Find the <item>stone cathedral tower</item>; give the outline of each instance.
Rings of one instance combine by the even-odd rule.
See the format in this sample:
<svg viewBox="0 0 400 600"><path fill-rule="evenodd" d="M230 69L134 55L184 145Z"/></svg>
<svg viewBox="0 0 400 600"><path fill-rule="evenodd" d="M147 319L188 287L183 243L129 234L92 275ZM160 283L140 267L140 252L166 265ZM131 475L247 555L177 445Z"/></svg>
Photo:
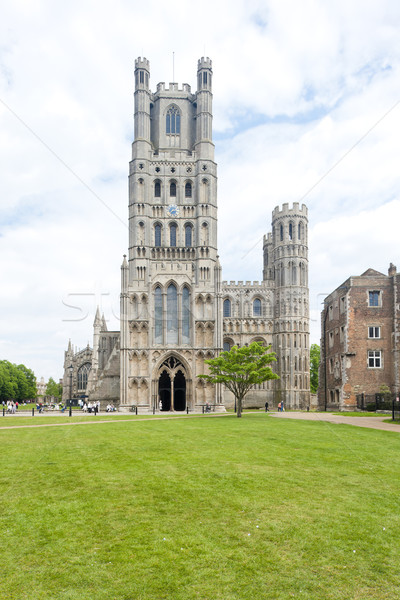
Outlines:
<svg viewBox="0 0 400 600"><path fill-rule="evenodd" d="M275 208L272 217L272 232L264 237L264 267L262 281L222 281L217 248L217 170L212 139L212 61L208 58L200 58L197 69L197 90L193 94L188 84L158 83L155 93L150 90L150 65L146 58L138 58L135 62L134 134L129 174L129 251L121 266L121 331L108 331L104 317L97 312L94 323L93 349L75 351L70 343L65 354L64 399L82 396L105 403L112 401L124 412L136 406L141 412L199 410L207 401L219 411L234 403L230 393L197 378L206 370L205 361L235 344L240 346L255 341L271 345L277 356L275 370L281 378L255 387L246 397L246 406L263 406L267 399L272 406L284 399L287 407L298 408L309 406L309 337L307 207L296 203Z"/></svg>
<svg viewBox="0 0 400 600"><path fill-rule="evenodd" d="M212 64L210 59L202 58L198 63L196 92L192 93L189 85L159 83L154 94L149 88L150 70L148 59L138 58L135 64L135 92L134 137L129 177L129 257L122 264L120 410L134 405L165 410L184 410L206 402L220 405L221 397L212 386L198 385L197 375L204 372L204 359L212 357L222 347L221 298L221 272L217 252L217 175L212 138Z"/></svg>

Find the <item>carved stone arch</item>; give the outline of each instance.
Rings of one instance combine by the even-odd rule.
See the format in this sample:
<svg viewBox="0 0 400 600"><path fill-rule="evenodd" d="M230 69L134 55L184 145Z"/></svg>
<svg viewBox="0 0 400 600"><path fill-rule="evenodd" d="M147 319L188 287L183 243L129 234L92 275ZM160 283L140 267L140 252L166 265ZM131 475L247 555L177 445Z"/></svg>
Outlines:
<svg viewBox="0 0 400 600"><path fill-rule="evenodd" d="M138 381L136 377L129 377L128 382L128 387L131 389L138 386Z"/></svg>
<svg viewBox="0 0 400 600"><path fill-rule="evenodd" d="M261 336L254 336L250 341L250 343L256 342L260 343L265 346L267 346L268 345L265 339Z"/></svg>
<svg viewBox="0 0 400 600"><path fill-rule="evenodd" d="M164 288L166 291L171 284L175 286L178 292L180 287L179 284L172 278L171 278L165 283Z"/></svg>
<svg viewBox="0 0 400 600"><path fill-rule="evenodd" d="M159 351L154 351L152 354L152 361L155 362L158 360L161 354Z"/></svg>

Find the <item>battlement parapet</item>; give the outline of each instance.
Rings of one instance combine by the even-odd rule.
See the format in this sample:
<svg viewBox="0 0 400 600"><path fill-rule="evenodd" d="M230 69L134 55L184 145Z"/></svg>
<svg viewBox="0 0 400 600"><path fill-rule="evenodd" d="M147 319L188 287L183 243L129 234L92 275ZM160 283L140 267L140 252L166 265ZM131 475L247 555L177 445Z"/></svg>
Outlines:
<svg viewBox="0 0 400 600"><path fill-rule="evenodd" d="M198 61L198 70L205 68L211 69L212 67L212 60L208 57L201 57Z"/></svg>
<svg viewBox="0 0 400 600"><path fill-rule="evenodd" d="M138 57L135 61L135 70L140 68L145 69L149 71L150 69L150 63L148 59L144 57Z"/></svg>
<svg viewBox="0 0 400 600"><path fill-rule="evenodd" d="M172 93L176 94L177 93L181 93L185 95L191 95L191 87L188 83L183 83L181 88L179 88L179 84L174 82L170 82L167 88L165 82L161 82L157 84L157 85L155 94Z"/></svg>
<svg viewBox="0 0 400 600"><path fill-rule="evenodd" d="M236 288L241 288L246 289L250 287L268 287L268 282L262 281L245 281L247 282L239 281L238 282L234 281L226 282L228 281L222 281L222 288L229 288L231 289Z"/></svg>
<svg viewBox="0 0 400 600"><path fill-rule="evenodd" d="M273 242L272 233L270 232L269 231L267 235L266 233L263 237L263 246L274 243Z"/></svg>
<svg viewBox="0 0 400 600"><path fill-rule="evenodd" d="M305 204L300 205L298 202L294 202L292 208L289 208L289 203L284 203L281 210L279 206L274 208L272 215L273 220L281 217L292 216L299 216L308 217L308 210Z"/></svg>

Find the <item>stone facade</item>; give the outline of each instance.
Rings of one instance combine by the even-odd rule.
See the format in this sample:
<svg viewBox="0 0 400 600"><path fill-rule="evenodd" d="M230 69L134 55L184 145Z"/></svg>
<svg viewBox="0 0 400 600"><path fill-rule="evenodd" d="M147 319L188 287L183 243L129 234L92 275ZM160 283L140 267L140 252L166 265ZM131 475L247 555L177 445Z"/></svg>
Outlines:
<svg viewBox="0 0 400 600"><path fill-rule="evenodd" d="M129 250L121 265L121 332L107 332L104 320L96 314L90 373L87 380L87 392L91 399L114 401L123 412L136 405L147 411L198 410L207 402L222 411L233 399L219 386L212 386L197 377L208 369L204 361L235 344L244 345L256 340L272 346L278 358L275 369L282 378L253 390L248 399L252 405L262 406L267 399L272 404L285 400L287 406L302 407L309 405L309 338L307 208L296 203L275 208L272 217L272 231L264 239L264 261L263 280L259 282L223 282L218 254L217 233L217 170L212 139L212 61L208 58L200 58L197 69L197 90L193 93L189 84L159 83L154 93L149 89L150 67L148 59L140 58L135 61L135 87L134 138L129 173ZM73 376L75 381L87 358L86 353L75 360ZM66 368L76 357L69 347L65 360Z"/></svg>
<svg viewBox="0 0 400 600"><path fill-rule="evenodd" d="M321 409L353 410L357 408L357 397L378 394L382 385L388 386L392 393L398 393L400 384L399 375L400 276L396 273L396 267L391 264L387 276L370 268L362 274L348 279L325 299L321 319L321 360L320 364L318 402Z"/></svg>

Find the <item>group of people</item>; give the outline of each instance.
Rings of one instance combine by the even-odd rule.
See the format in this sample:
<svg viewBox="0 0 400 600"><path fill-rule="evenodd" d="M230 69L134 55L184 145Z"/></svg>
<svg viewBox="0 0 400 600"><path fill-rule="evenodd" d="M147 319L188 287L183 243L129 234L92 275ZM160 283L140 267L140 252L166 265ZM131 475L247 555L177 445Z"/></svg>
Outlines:
<svg viewBox="0 0 400 600"><path fill-rule="evenodd" d="M16 414L16 412L18 409L18 401L8 400L6 406L6 412L9 414ZM5 402L3 400L3 406L5 406Z"/></svg>
<svg viewBox="0 0 400 600"><path fill-rule="evenodd" d="M112 402L108 404L106 408L106 412L112 412L116 411L116 409L113 403Z"/></svg>
<svg viewBox="0 0 400 600"><path fill-rule="evenodd" d="M81 407L83 412L88 413L92 413L97 414L100 410L100 401L92 401L94 402L88 401L90 402L82 402L82 403Z"/></svg>
<svg viewBox="0 0 400 600"><path fill-rule="evenodd" d="M283 412L284 410L284 402L282 401L278 403L278 412ZM267 400L265 403L265 412L268 412L269 410L269 403Z"/></svg>

